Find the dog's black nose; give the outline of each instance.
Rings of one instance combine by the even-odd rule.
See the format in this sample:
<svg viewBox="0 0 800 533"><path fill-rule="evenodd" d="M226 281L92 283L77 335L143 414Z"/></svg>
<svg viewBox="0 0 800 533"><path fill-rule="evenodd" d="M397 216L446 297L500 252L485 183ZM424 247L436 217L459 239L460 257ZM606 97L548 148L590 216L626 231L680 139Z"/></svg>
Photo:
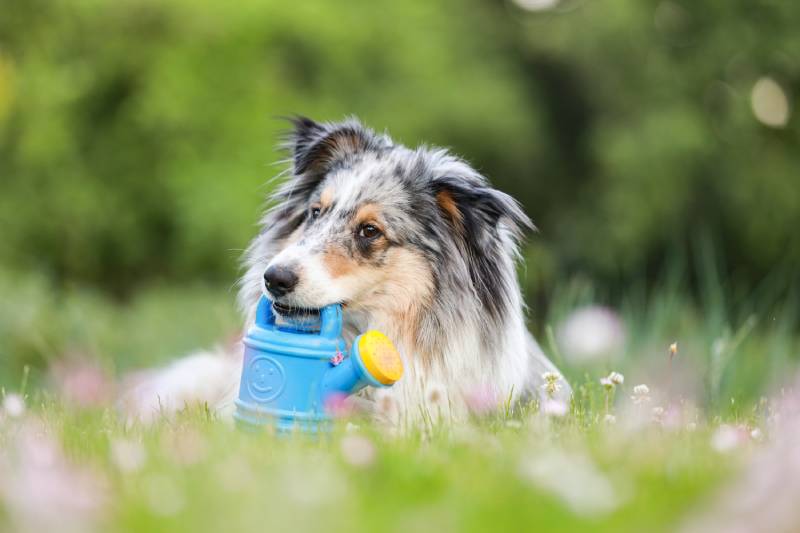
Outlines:
<svg viewBox="0 0 800 533"><path fill-rule="evenodd" d="M291 292L297 284L299 279L292 269L281 266L272 266L265 271L264 276L265 284L268 291L275 297L281 297Z"/></svg>

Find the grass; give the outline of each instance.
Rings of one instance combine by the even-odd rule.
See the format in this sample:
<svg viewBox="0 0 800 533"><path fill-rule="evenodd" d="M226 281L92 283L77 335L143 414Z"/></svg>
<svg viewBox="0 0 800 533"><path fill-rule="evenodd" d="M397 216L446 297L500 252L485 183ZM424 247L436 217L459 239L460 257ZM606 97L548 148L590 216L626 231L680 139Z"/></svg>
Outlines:
<svg viewBox="0 0 800 533"><path fill-rule="evenodd" d="M547 422L536 416L513 418L514 424L489 419L467 429L439 430L428 436L389 437L363 423L355 431L340 424L332 434L316 441L298 435L283 438L239 432L197 410L149 428L126 428L109 411L73 412L50 401L32 400L34 413L42 425L33 430L56 440L64 452L63 461L92 473L95 488L87 489L98 501L104 501L97 516L65 506L85 523L96 523L102 531L254 531L258 530L295 531L432 531L453 530L470 531L540 529L555 531L595 530L600 531L655 531L671 529L729 474L736 462L709 448L709 429L673 432L646 428L635 436L595 424L585 427L577 424L575 415ZM5 420L3 442L7 453L23 466L10 467L24 472L10 478L27 480L18 490L52 482L48 473L28 471L26 452L15 447L31 422ZM595 494L571 487L558 487L562 483L597 484L592 476L600 476L614 493ZM594 466L589 468L565 466L584 461ZM31 517L15 516L12 508L10 518L31 522ZM67 484L76 475L59 473ZM556 472L549 466L563 464Z"/></svg>
<svg viewBox="0 0 800 533"><path fill-rule="evenodd" d="M242 433L199 408L149 427L125 426L111 406L102 402L80 407L58 395L59 378L48 369L64 358L90 361L108 374L120 374L236 334L238 324L231 291L211 287L149 288L124 305L82 289L53 291L43 279L6 273L0 276L0 382L7 397L24 396L27 411L16 417L7 409L0 422L0 530L193 531L530 531L670 531L682 526L735 476L748 456L764 444L746 435L756 427L769 439L769 403L764 401L792 372L799 349L795 308L780 299L726 301L724 289L711 299L692 299L679 281L666 280L656 292L633 289L627 299L617 303L628 335L619 350L578 367L558 349L558 324L576 307L601 300L589 284L573 280L556 289L548 316L535 316L546 351L560 359L577 395L569 413L563 417L543 415L533 404L474 419L467 427L436 424L416 433L395 437L363 420L341 420L330 434L318 439ZM607 393L597 380L613 369L626 375L609 408L617 423L605 423ZM637 407L629 400L637 383L650 385L651 402ZM652 408L673 401L672 419L653 422ZM735 445L723 445L719 433L740 427ZM667 347L677 340L680 351L670 366Z"/></svg>

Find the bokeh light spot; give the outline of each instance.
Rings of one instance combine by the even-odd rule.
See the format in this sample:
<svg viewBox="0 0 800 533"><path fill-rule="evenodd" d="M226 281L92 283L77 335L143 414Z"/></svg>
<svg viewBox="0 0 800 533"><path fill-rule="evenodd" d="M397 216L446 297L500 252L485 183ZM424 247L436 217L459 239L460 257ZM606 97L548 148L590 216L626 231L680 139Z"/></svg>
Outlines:
<svg viewBox="0 0 800 533"><path fill-rule="evenodd" d="M751 105L753 113L758 121L767 126L775 128L784 128L788 122L790 115L789 101L785 91L774 79L767 77L762 77L754 84L751 94Z"/></svg>

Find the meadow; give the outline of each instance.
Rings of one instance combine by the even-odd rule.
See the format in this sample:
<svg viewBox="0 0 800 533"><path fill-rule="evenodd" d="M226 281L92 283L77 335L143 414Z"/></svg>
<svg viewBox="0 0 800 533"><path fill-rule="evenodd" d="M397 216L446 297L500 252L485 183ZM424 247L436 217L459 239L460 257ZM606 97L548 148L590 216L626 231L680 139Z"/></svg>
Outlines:
<svg viewBox="0 0 800 533"><path fill-rule="evenodd" d="M738 486L757 462L791 437L791 378L798 347L794 309L789 298L771 299L763 292L738 302L716 299L727 292L704 281L706 299L689 299L679 275L667 276L658 290L631 289L629 299L613 307L596 307L601 296L588 283L573 279L556 287L546 317L531 311L542 344L561 364L576 393L572 404L476 405L469 424L452 424L432 412L423 428L399 435L352 415L339 419L332 432L322 438L244 433L200 406L148 426L126 421L113 404L123 375L194 348L207 347L239 334L232 290L210 286L151 287L123 304L82 288L59 294L40 277L4 275L0 311L3 405L0 427L0 529L11 531L484 531L726 531L720 493ZM576 359L564 350L607 350L593 359ZM578 339L570 338L569 319L578 321ZM436 410L436 391L431 391L430 408Z"/></svg>
<svg viewBox="0 0 800 533"><path fill-rule="evenodd" d="M800 199L799 184L800 3L787 1L715 2L672 0L377 0L359 3L185 0L1 0L0 5L0 531L421 531L800 532L800 399L797 388L800 347ZM519 202L540 230L526 238L520 275L531 330L556 364L575 392L573 402L515 405L476 396L469 424L453 424L437 415L442 388L432 385L425 425L399 435L349 414L323 439L244 434L200 405L147 426L125 420L116 398L140 373L193 350L231 342L243 333L234 303L238 261L287 155L277 148L294 113L325 121L353 115L404 144L449 147Z"/></svg>

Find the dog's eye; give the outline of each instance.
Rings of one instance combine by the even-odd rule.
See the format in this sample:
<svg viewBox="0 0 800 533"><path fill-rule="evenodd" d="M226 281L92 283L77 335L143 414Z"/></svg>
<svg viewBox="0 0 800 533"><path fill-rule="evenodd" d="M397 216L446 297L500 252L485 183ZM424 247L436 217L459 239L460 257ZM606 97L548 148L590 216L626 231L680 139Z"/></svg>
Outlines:
<svg viewBox="0 0 800 533"><path fill-rule="evenodd" d="M365 224L360 227L358 235L362 238L369 239L373 239L377 237L381 234L380 230L375 225L369 224Z"/></svg>
<svg viewBox="0 0 800 533"><path fill-rule="evenodd" d="M318 206L312 206L309 210L309 218L310 220L314 220L318 218L322 209Z"/></svg>

